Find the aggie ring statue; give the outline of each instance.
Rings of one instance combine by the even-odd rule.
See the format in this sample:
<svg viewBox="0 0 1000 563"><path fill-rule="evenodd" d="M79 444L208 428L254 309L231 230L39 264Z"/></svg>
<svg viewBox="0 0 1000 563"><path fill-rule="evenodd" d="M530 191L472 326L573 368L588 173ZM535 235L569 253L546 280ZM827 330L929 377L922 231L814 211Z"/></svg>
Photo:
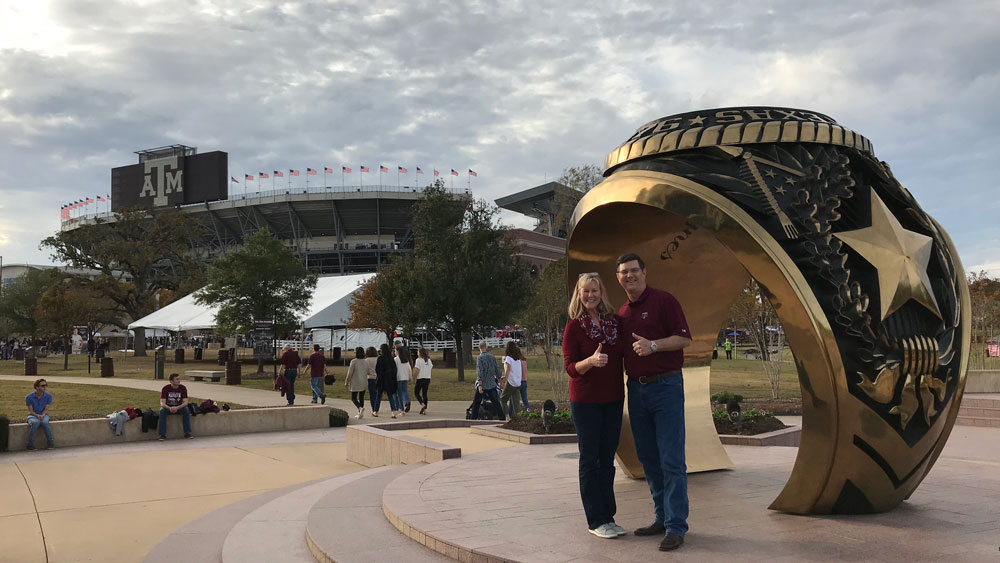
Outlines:
<svg viewBox="0 0 1000 563"><path fill-rule="evenodd" d="M611 280L617 255L633 251L646 258L649 284L671 292L683 306L694 341L685 354L687 457L689 472L732 467L715 431L709 408L709 373L712 349L730 307L751 277L758 282L778 314L794 357L801 390L803 415L801 443L791 476L769 508L798 514L865 513L891 510L912 493L932 467L952 430L963 392L969 354L970 306L966 277L949 236L875 156L869 140L817 112L785 108L745 107L697 111L650 121L607 157L604 181L584 196L574 211L568 244L569 278L592 270ZM633 477L642 477L626 415L618 454L621 466ZM626 300L619 288L608 286L616 305Z"/></svg>

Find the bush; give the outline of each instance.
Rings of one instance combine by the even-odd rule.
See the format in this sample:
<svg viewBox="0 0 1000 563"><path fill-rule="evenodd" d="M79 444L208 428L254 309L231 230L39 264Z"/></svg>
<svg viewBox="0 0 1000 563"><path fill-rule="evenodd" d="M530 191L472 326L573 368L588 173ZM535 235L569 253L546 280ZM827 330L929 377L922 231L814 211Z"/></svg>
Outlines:
<svg viewBox="0 0 1000 563"><path fill-rule="evenodd" d="M564 420L571 420L572 416L571 412L566 410L555 410L553 416L553 422L558 422ZM542 411L538 410L534 410L530 412L524 411L519 411L515 416L529 419L540 419L542 416Z"/></svg>
<svg viewBox="0 0 1000 563"><path fill-rule="evenodd" d="M741 412L741 422L750 422L756 420L764 420L774 418L774 415L770 412L754 408L749 408ZM713 421L729 421L730 418L726 408L717 408L712 411Z"/></svg>
<svg viewBox="0 0 1000 563"><path fill-rule="evenodd" d="M331 408L329 415L329 423L330 427L344 427L348 425L350 416L346 411L336 408Z"/></svg>
<svg viewBox="0 0 1000 563"><path fill-rule="evenodd" d="M9 437L9 419L4 415L0 414L0 452L7 451L8 447Z"/></svg>
<svg viewBox="0 0 1000 563"><path fill-rule="evenodd" d="M732 394L727 391L722 392L718 393L711 396L711 400L713 404L728 404L732 399L738 403L743 401L744 397L738 394Z"/></svg>

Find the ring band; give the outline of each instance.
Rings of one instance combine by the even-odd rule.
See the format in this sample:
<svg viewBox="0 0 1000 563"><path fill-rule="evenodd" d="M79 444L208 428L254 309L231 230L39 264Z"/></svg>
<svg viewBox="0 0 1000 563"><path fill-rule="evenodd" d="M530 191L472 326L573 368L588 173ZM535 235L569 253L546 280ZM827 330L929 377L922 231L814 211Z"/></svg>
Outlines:
<svg viewBox="0 0 1000 563"><path fill-rule="evenodd" d="M868 139L815 112L786 108L747 107L700 111L668 117L646 124L607 157L606 180L585 195L574 212L568 246L570 278L584 270L612 276L616 256L633 251L645 258L649 285L672 292L683 306L694 342L685 352L687 455L689 472L732 466L716 435L707 404L711 351L732 305L753 277L775 308L796 361L803 408L801 446L790 478L770 508L801 514L881 512L893 508L912 493L937 459L953 426L964 389L970 342L970 307L967 281L956 251L947 234L894 178L887 164L878 161ZM618 452L621 465L631 476L643 473L626 429ZM613 298L624 303L624 291L608 286Z"/></svg>

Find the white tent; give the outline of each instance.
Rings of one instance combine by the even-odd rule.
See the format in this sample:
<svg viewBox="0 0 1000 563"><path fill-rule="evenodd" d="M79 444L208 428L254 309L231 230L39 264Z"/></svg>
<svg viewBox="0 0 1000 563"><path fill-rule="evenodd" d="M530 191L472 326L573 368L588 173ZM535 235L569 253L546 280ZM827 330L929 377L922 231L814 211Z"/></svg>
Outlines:
<svg viewBox="0 0 1000 563"><path fill-rule="evenodd" d="M349 313L348 305L354 292L374 274L320 277L308 308L303 313L300 320L306 328L333 327L342 327L346 324ZM192 293L128 325L130 329L140 327L180 331L214 328L217 307L196 304Z"/></svg>
<svg viewBox="0 0 1000 563"><path fill-rule="evenodd" d="M370 346L377 348L382 344L387 344L388 340L385 333L379 330L371 329L352 330L338 329L331 330L325 329L312 330L312 344L318 344L325 349L331 349L337 347L346 350L353 350L358 346L366 348Z"/></svg>

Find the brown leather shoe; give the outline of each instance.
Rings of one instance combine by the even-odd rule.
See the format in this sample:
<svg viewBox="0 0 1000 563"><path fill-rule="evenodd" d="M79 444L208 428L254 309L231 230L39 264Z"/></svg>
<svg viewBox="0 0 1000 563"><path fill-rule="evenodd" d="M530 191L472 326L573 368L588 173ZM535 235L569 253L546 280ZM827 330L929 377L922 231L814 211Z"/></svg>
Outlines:
<svg viewBox="0 0 1000 563"><path fill-rule="evenodd" d="M665 528L662 522L655 522L648 526L640 528L634 530L634 535L639 536L651 536L663 534L665 532Z"/></svg>
<svg viewBox="0 0 1000 563"><path fill-rule="evenodd" d="M659 551L672 551L678 549L682 545L684 541L683 537L672 533L667 533L661 541L659 547Z"/></svg>

